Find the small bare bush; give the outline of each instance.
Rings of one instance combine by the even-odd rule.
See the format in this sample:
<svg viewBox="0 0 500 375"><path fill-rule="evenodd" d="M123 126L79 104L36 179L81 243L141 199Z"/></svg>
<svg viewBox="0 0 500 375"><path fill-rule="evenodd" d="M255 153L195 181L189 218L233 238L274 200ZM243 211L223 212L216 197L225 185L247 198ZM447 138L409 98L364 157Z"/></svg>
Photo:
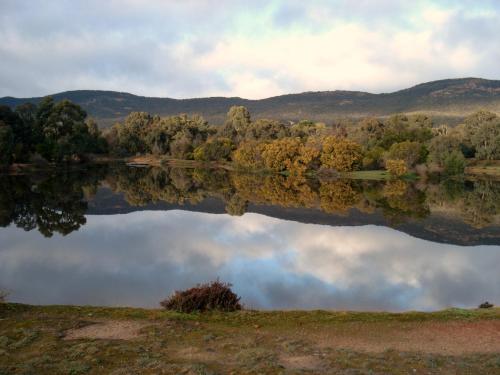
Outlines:
<svg viewBox="0 0 500 375"><path fill-rule="evenodd" d="M160 303L165 309L188 313L195 312L202 312L211 310L226 311L241 310L240 299L231 289L231 284L221 282L217 280L210 283L204 284L200 284L193 288L183 291L177 291L167 299Z"/></svg>
<svg viewBox="0 0 500 375"><path fill-rule="evenodd" d="M494 307L494 305L490 303L487 301L483 303L478 306L479 308L484 309L490 308Z"/></svg>

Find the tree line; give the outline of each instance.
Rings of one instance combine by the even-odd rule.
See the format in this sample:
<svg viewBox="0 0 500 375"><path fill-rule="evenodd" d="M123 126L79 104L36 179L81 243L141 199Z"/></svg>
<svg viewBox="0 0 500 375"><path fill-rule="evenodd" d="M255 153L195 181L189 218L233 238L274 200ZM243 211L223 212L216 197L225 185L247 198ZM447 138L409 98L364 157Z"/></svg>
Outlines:
<svg viewBox="0 0 500 375"><path fill-rule="evenodd" d="M102 137L96 122L87 116L86 112L79 106L67 100L56 102L50 97L46 97L37 105L26 103L18 106L13 110L7 106L0 106L0 167L9 165L13 163L25 163L42 160L52 162L80 161L86 154L107 152L108 148L106 140Z"/></svg>
<svg viewBox="0 0 500 375"><path fill-rule="evenodd" d="M77 105L66 100L56 103L48 96L37 106L27 103L18 107L13 111L7 107L0 107L0 141L2 164L7 165L13 162L24 162L36 155L55 162L79 160L89 153L109 153L121 156L152 154L167 158L206 161L230 162L243 169L266 170L300 176L309 171L330 172L344 172L360 170L386 169L394 175L400 176L423 166L452 175L463 173L467 157L485 160L500 159L500 117L491 112L479 111L466 118L462 124L455 127L435 126L431 118L425 115L395 115L386 119L366 118L356 122L340 122L330 126L309 121L287 124L276 120L262 119L253 120L244 106L231 107L222 126L209 125L201 116L180 115L163 118L144 112L132 112L126 118L101 134L95 122Z"/></svg>
<svg viewBox="0 0 500 375"><path fill-rule="evenodd" d="M279 121L264 119L252 120L249 112L244 106L235 106L229 110L225 123L221 126L211 126L199 116L191 117L184 115L162 118L142 112L131 113L124 122L115 124L106 135L111 152L123 155L132 155L136 153L149 153L170 158L206 161L229 161L244 169L265 170L300 175L312 170L325 172L332 171L345 172L357 170L387 169L394 175L403 175L419 166L426 165L450 175L463 173L466 159L473 158L484 160L500 159L500 117L491 112L479 111L466 118L463 124L453 127L442 125L436 127L431 118L425 115L394 115L385 120L366 118L356 123L338 123L330 126L305 120L294 124L285 124Z"/></svg>

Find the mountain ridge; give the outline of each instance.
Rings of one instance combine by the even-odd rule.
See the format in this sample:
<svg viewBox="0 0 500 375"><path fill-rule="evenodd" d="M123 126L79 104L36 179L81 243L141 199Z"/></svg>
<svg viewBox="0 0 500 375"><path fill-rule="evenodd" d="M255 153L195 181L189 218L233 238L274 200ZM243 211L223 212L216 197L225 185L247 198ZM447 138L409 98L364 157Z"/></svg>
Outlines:
<svg viewBox="0 0 500 375"><path fill-rule="evenodd" d="M470 77L469 78L446 79L422 83L398 91L377 94L361 91L336 90L330 91L310 91L280 95L262 99L248 99L237 97L223 97L219 96L181 99L140 96L129 93L106 90L75 90L62 92L51 95L56 100L68 99L80 105L103 126L108 126L117 121L121 121L131 111L144 111L165 116L182 113L203 115L210 123L221 124L230 106L235 105L246 105L254 118L271 118L283 121L298 121L304 119L329 123L335 120L346 118L356 119L368 116L383 117L396 113L427 113L437 120L454 124L470 113L480 109L485 109L500 113L500 80L491 80ZM43 97L18 98L7 96L0 98L0 103L12 107L29 101L36 104Z"/></svg>

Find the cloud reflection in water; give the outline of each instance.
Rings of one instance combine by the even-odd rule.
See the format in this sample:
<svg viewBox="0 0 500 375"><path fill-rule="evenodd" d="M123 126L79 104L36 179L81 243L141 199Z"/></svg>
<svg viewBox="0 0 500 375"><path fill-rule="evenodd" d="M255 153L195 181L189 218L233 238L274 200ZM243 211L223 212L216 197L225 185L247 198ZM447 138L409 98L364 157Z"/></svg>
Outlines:
<svg viewBox="0 0 500 375"><path fill-rule="evenodd" d="M122 305L154 307L174 290L186 288L218 277L232 283L247 307L269 309L299 309L410 310L432 310L452 306L472 307L487 299L500 304L500 272L500 246L461 247L420 240L389 228L376 226L338 227L299 223L253 214L237 217L175 210L162 212L142 211L123 215L87 216L87 225L65 237L44 238L37 232L25 232L14 227L0 230L0 286L10 289L12 301L39 304L67 304Z"/></svg>

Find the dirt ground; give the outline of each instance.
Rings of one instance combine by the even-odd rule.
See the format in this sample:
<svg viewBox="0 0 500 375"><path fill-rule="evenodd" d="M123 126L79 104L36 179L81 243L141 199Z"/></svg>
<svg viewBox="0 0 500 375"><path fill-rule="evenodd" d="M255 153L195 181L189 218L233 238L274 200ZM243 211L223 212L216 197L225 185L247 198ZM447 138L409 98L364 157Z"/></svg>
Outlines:
<svg viewBox="0 0 500 375"><path fill-rule="evenodd" d="M341 327L325 329L318 333L299 332L293 335L295 339L307 339L315 346L322 348L347 349L372 353L381 353L388 350L405 351L411 351L449 355L458 355L474 353L500 353L500 320L487 320L474 322L434 322L395 324L390 325L382 324L350 323ZM130 320L109 320L90 323L85 327L67 330L64 340L90 339L113 340L133 340L141 337L141 329L147 326L147 323ZM303 362L302 357L294 357L289 360L291 367L296 362Z"/></svg>
<svg viewBox="0 0 500 375"><path fill-rule="evenodd" d="M72 329L68 330L65 334L64 340L91 339L114 340L130 340L138 338L141 336L140 330L146 326L146 322L115 320L106 320L108 321L93 322L84 327Z"/></svg>
<svg viewBox="0 0 500 375"><path fill-rule="evenodd" d="M435 313L405 313L401 314L332 312L267 312L245 311L234 313L180 314L158 310L116 309L59 306L45 307L5 304L7 308L0 312L0 375L13 374L109 374L116 375L139 374L494 374L500 374L500 309L476 310L453 309Z"/></svg>

